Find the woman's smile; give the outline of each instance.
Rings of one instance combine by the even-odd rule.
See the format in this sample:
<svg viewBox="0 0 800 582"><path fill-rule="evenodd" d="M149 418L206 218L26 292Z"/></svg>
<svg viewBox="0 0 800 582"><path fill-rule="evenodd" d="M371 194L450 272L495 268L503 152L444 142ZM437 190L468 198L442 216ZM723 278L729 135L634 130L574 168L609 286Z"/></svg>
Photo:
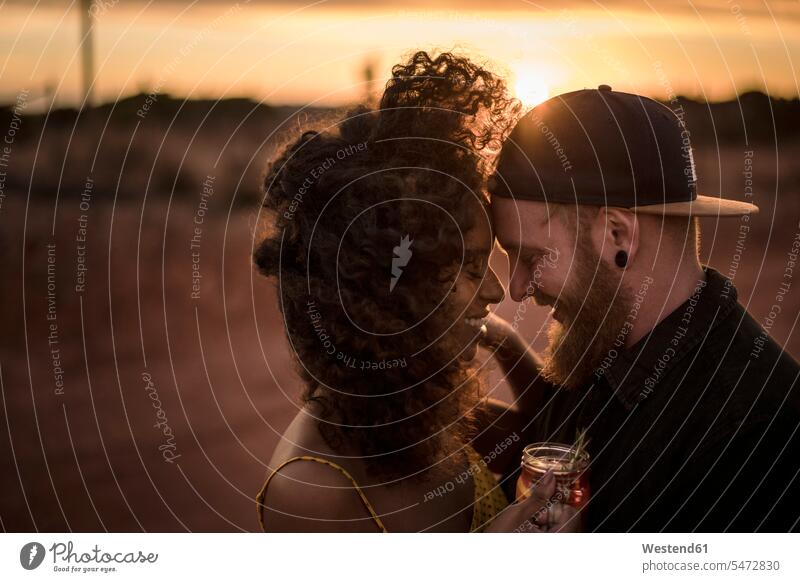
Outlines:
<svg viewBox="0 0 800 582"><path fill-rule="evenodd" d="M488 314L478 317L465 317L463 321L468 325L476 329L485 333L486 329L485 328L487 322Z"/></svg>

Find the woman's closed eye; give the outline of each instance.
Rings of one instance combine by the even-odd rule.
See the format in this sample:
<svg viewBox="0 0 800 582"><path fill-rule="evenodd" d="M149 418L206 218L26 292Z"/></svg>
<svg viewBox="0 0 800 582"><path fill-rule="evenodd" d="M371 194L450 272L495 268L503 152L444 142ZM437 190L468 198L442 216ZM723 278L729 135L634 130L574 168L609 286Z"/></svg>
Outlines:
<svg viewBox="0 0 800 582"><path fill-rule="evenodd" d="M472 277L481 278L485 277L488 267L488 256L485 252L467 251L464 258L464 268L468 275Z"/></svg>
<svg viewBox="0 0 800 582"><path fill-rule="evenodd" d="M488 268L488 262L480 260L475 260L465 265L465 270L468 275L473 278L478 279L483 279L486 275Z"/></svg>
<svg viewBox="0 0 800 582"><path fill-rule="evenodd" d="M465 266L465 271L472 276L482 276L483 272L481 262L473 261L466 265Z"/></svg>

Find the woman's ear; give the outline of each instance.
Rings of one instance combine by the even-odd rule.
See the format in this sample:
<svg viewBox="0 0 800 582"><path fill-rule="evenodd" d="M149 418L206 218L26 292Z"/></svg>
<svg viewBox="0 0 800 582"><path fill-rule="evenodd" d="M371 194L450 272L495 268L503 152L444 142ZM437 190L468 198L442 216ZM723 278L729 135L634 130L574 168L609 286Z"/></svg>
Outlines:
<svg viewBox="0 0 800 582"><path fill-rule="evenodd" d="M638 220L635 213L623 208L607 207L601 207L597 217L596 228L597 235L595 241L597 245L597 251L603 260L617 268L624 269L635 259L639 247L640 231Z"/></svg>

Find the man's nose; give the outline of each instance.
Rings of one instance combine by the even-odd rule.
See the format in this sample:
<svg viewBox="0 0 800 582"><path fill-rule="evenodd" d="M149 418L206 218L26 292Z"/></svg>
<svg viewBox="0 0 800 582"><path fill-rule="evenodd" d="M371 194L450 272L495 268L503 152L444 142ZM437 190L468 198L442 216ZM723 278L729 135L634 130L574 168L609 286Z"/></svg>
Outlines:
<svg viewBox="0 0 800 582"><path fill-rule="evenodd" d="M529 278L529 273L527 269L520 265L518 265L512 270L509 286L509 291L512 299L517 302L521 302L529 292L529 288L531 285Z"/></svg>

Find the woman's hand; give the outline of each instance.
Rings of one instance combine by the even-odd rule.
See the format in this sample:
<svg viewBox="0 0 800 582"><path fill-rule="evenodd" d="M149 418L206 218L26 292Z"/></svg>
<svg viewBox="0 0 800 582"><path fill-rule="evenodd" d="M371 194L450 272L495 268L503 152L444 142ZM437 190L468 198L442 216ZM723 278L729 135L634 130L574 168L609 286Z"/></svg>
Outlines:
<svg viewBox="0 0 800 582"><path fill-rule="evenodd" d="M486 332L481 334L480 343L482 346L490 350L504 352L513 351L516 345L518 353L525 350L517 346L525 345L516 329L507 321L494 313L490 313L487 318L487 322L485 326Z"/></svg>
<svg viewBox="0 0 800 582"><path fill-rule="evenodd" d="M515 533L568 532L580 532L580 521L576 509L571 506L555 501L555 478L550 470L545 475L531 490L531 495L527 499L510 505L497 516L484 531L492 533L508 532Z"/></svg>
<svg viewBox="0 0 800 582"><path fill-rule="evenodd" d="M480 342L482 346L490 351L492 356L499 365L512 391L516 408L521 412L532 417L540 411L544 395L549 394L554 387L539 376L543 363L538 355L512 324L493 313L490 313Z"/></svg>

